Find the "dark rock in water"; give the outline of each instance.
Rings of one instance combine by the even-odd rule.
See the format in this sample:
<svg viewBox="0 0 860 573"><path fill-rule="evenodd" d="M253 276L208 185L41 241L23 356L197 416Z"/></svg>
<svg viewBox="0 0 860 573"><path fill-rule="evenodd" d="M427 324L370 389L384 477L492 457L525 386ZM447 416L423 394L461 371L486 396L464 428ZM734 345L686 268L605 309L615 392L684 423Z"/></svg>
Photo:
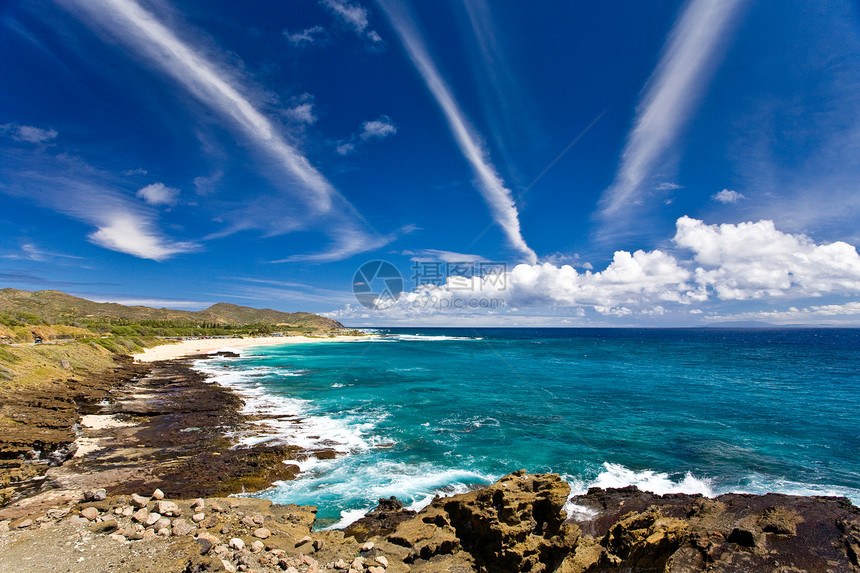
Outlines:
<svg viewBox="0 0 860 573"><path fill-rule="evenodd" d="M377 507L364 517L349 525L344 531L345 536L354 538L361 543L374 536L385 536L395 531L400 523L410 519L416 515L415 511L403 509L403 504L393 496L389 498L379 498Z"/></svg>
<svg viewBox="0 0 860 573"><path fill-rule="evenodd" d="M242 356L238 353L230 351L225 351L220 351L208 354L207 356L212 357L224 357L237 358Z"/></svg>

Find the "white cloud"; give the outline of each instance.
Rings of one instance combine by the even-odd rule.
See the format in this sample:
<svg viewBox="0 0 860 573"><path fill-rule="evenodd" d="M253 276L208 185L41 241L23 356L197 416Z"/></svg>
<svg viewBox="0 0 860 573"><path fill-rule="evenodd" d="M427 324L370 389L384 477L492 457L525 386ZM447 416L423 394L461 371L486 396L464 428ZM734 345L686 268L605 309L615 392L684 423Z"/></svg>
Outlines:
<svg viewBox="0 0 860 573"><path fill-rule="evenodd" d="M418 251L405 250L400 253L405 256L410 256L412 261L421 262L428 262L439 261L452 263L465 262L487 262L487 259L479 255L461 253L449 251L433 249L423 249Z"/></svg>
<svg viewBox="0 0 860 573"><path fill-rule="evenodd" d="M122 172L123 175L127 176L144 175L145 175L149 172L145 169L141 168L137 168L133 169L129 169Z"/></svg>
<svg viewBox="0 0 860 573"><path fill-rule="evenodd" d="M214 191L216 185L219 183L223 176L223 172L221 170L217 170L208 176L201 176L195 177L193 181L196 191L200 195L204 195Z"/></svg>
<svg viewBox="0 0 860 573"><path fill-rule="evenodd" d="M132 0L59 0L92 23L100 25L102 30L136 50L154 65L170 75L193 95L240 129L243 134L279 163L282 174L299 185L296 190L302 199L319 211L327 211L331 206L331 196L337 193L323 175L318 172L303 155L280 135L269 120L263 116L241 92L224 71L184 42L153 15Z"/></svg>
<svg viewBox="0 0 860 573"><path fill-rule="evenodd" d="M145 186L137 191L136 196L142 199L147 203L154 206L163 205L173 205L176 203L180 190L166 186L162 183L158 182Z"/></svg>
<svg viewBox="0 0 860 573"><path fill-rule="evenodd" d="M663 191L672 190L676 190L681 189L684 187L676 183L668 182L664 182L657 186L657 190Z"/></svg>
<svg viewBox="0 0 860 573"><path fill-rule="evenodd" d="M677 220L674 241L678 246L692 250L695 262L702 265L695 269L696 281L700 284L714 289L719 299L734 300L756 299L768 296L782 296L788 294L817 296L828 293L856 293L860 288L860 258L854 246L843 242L818 245L807 236L784 233L776 229L772 221L749 222L736 224L711 225L685 216Z"/></svg>
<svg viewBox="0 0 860 573"><path fill-rule="evenodd" d="M282 31L284 36L293 46L301 47L312 44L323 38L325 33L324 28L319 25L307 28L301 31L292 33L286 30Z"/></svg>
<svg viewBox="0 0 860 573"><path fill-rule="evenodd" d="M356 145L352 142L346 141L348 142L342 142L336 145L336 152L341 155L347 155L354 152L356 149Z"/></svg>
<svg viewBox="0 0 860 573"><path fill-rule="evenodd" d="M285 115L294 121L310 125L314 124L318 119L314 113L313 108L313 103L309 102L302 103L285 110Z"/></svg>
<svg viewBox="0 0 860 573"><path fill-rule="evenodd" d="M423 39L406 8L389 0L381 0L380 4L388 16L411 60L436 100L463 155L470 164L478 180L478 188L489 207L493 217L505 233L511 245L529 261L533 263L537 260L537 256L527 244L521 234L519 215L511 193L499 175L479 137L470 126L449 88L441 76L428 52Z"/></svg>
<svg viewBox="0 0 860 573"><path fill-rule="evenodd" d="M327 8L335 15L348 25L359 37L363 36L371 42L375 44L382 43L382 38L375 30L368 30L369 22L367 9L357 3L352 3L347 0L320 0L320 3Z"/></svg>
<svg viewBox="0 0 860 573"><path fill-rule="evenodd" d="M45 143L54 139L58 136L58 132L52 128L44 129L32 126L13 124L0 125L0 131L9 133L13 139L34 144Z"/></svg>
<svg viewBox="0 0 860 573"><path fill-rule="evenodd" d="M613 183L605 192L601 200L602 214L609 221L641 201L641 186L652 174L655 166L675 142L713 68L720 39L726 36L732 17L740 4L739 0L690 0L669 35L660 60L647 85L643 99L637 109L637 115L623 151L620 165Z"/></svg>
<svg viewBox="0 0 860 573"><path fill-rule="evenodd" d="M733 190L724 189L712 196L713 201L714 200L725 204L736 203L741 199L746 197L742 194Z"/></svg>
<svg viewBox="0 0 860 573"><path fill-rule="evenodd" d="M842 324L855 325L860 321L860 302L853 301L842 304L819 305L800 308L793 306L786 310L758 311L724 315L719 316L715 315L709 316L710 320L717 322L736 321L764 321L777 324L810 323L838 325Z"/></svg>
<svg viewBox="0 0 860 573"><path fill-rule="evenodd" d="M389 117L383 115L375 120L363 122L359 137L363 140L367 140L372 138L383 139L389 136L397 133L397 128Z"/></svg>
<svg viewBox="0 0 860 573"><path fill-rule="evenodd" d="M104 222L98 225L98 230L92 233L88 237L92 242L105 248L133 255L142 258L161 261L179 253L189 252L197 249L197 245L189 242L174 242L162 237L152 229L151 224L146 220L132 213L120 212L103 216Z"/></svg>

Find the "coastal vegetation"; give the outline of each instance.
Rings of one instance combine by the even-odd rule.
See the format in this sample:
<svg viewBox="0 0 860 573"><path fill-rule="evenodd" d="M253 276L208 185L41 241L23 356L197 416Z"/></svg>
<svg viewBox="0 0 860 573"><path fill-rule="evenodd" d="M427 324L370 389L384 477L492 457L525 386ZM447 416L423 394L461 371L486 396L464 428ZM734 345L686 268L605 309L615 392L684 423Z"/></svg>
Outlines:
<svg viewBox="0 0 860 573"><path fill-rule="evenodd" d="M0 384L11 381L18 385L34 385L74 375L90 375L112 366L112 356L130 354L177 339L193 337L237 337L271 335L301 335L324 336L344 328L339 322L315 314L303 312L287 313L269 309L258 309L219 302L200 312L94 302L58 291L27 291L0 288Z"/></svg>

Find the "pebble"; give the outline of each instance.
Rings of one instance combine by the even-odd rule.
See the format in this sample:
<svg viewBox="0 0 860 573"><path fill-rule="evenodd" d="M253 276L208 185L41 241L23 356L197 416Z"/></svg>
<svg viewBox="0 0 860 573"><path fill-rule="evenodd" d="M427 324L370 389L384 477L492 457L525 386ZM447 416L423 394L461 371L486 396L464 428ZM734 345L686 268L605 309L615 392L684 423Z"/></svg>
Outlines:
<svg viewBox="0 0 860 573"><path fill-rule="evenodd" d="M321 550L324 546L324 540L320 539L315 539L313 542L313 546L316 551L317 551Z"/></svg>
<svg viewBox="0 0 860 573"><path fill-rule="evenodd" d="M171 524L171 522L168 518L162 517L159 518L155 525L155 529L158 530L165 528L170 528Z"/></svg>
<svg viewBox="0 0 860 573"><path fill-rule="evenodd" d="M382 566L383 568L387 568L389 565L388 559L384 556L383 555L379 555L375 557L376 562Z"/></svg>
<svg viewBox="0 0 860 573"><path fill-rule="evenodd" d="M162 490L156 488L152 494L152 498L156 500L163 500L165 495Z"/></svg>
<svg viewBox="0 0 860 573"><path fill-rule="evenodd" d="M369 541L365 543L361 547L360 551L365 552L367 552L371 551L374 547L374 543Z"/></svg>
<svg viewBox="0 0 860 573"><path fill-rule="evenodd" d="M187 535L192 532L194 528L185 520L180 518L173 521L172 526L172 534L177 536Z"/></svg>
<svg viewBox="0 0 860 573"><path fill-rule="evenodd" d="M252 517L248 516L241 518L241 523L246 526L250 528L258 524L256 524Z"/></svg>
<svg viewBox="0 0 860 573"><path fill-rule="evenodd" d="M141 508L136 512L132 516L132 520L139 523L144 523L151 513L145 508Z"/></svg>
<svg viewBox="0 0 860 573"><path fill-rule="evenodd" d="M206 517L204 513L194 513L191 518L195 523L199 523L203 521Z"/></svg>
<svg viewBox="0 0 860 573"><path fill-rule="evenodd" d="M334 563L334 567L337 569L346 569L350 566L342 559L340 559Z"/></svg>
<svg viewBox="0 0 860 573"><path fill-rule="evenodd" d="M87 507L81 511L81 516L82 516L91 521L95 520L99 515L99 510L94 507Z"/></svg>
<svg viewBox="0 0 860 573"><path fill-rule="evenodd" d="M128 507L123 508L122 513L123 516L127 517L131 517L134 512L134 507L130 506L126 506Z"/></svg>
<svg viewBox="0 0 860 573"><path fill-rule="evenodd" d="M222 534L227 534L231 532L233 528L231 524L226 524L221 527L220 532Z"/></svg>
<svg viewBox="0 0 860 573"><path fill-rule="evenodd" d="M93 494L92 500L97 501L101 501L105 500L107 496L106 491L105 489L97 489Z"/></svg>
<svg viewBox="0 0 860 573"><path fill-rule="evenodd" d="M201 498L198 498L194 500L195 501L191 504L191 508L200 510L204 509L205 505L205 501Z"/></svg>
<svg viewBox="0 0 860 573"><path fill-rule="evenodd" d="M239 538L231 538L229 541L229 546L234 549L238 550L242 550L245 546L245 544L243 540Z"/></svg>
<svg viewBox="0 0 860 573"><path fill-rule="evenodd" d="M265 546L263 542L259 540L257 540L252 543L250 547L253 553L259 553L264 550Z"/></svg>
<svg viewBox="0 0 860 573"><path fill-rule="evenodd" d="M228 560L222 558L221 560L223 568L230 573L236 573L237 570L235 566Z"/></svg>
<svg viewBox="0 0 860 573"><path fill-rule="evenodd" d="M305 536L296 542L295 547L298 547L306 543L308 543L312 542L312 538L309 536Z"/></svg>
<svg viewBox="0 0 860 573"><path fill-rule="evenodd" d="M170 529L166 527L162 527L157 530L157 533L159 536L168 537L172 534Z"/></svg>
<svg viewBox="0 0 860 573"><path fill-rule="evenodd" d="M156 505L157 509L155 510L162 515L175 517L181 514L180 510L176 503L171 501L159 500Z"/></svg>
<svg viewBox="0 0 860 573"><path fill-rule="evenodd" d="M131 504L137 508L142 508L146 506L149 501L149 498L141 496L137 494L132 494L130 497Z"/></svg>
<svg viewBox="0 0 860 573"><path fill-rule="evenodd" d="M32 526L33 522L31 519L25 519L17 524L17 528L19 529L23 529Z"/></svg>
<svg viewBox="0 0 860 573"><path fill-rule="evenodd" d="M151 512L146 518L144 522L146 526L153 526L163 519L161 515L155 512Z"/></svg>
<svg viewBox="0 0 860 573"><path fill-rule="evenodd" d="M385 569L379 566L370 566L366 569L368 573L385 573Z"/></svg>
<svg viewBox="0 0 860 573"><path fill-rule="evenodd" d="M253 531L253 536L260 539L266 539L270 537L271 533L269 529L265 528L258 528Z"/></svg>
<svg viewBox="0 0 860 573"><path fill-rule="evenodd" d="M255 524L261 525L264 523L265 519L262 515L255 515L251 518Z"/></svg>
<svg viewBox="0 0 860 573"><path fill-rule="evenodd" d="M113 533L109 535L110 538L118 542L120 542L125 543L127 540L125 536L121 534L115 533Z"/></svg>
<svg viewBox="0 0 860 573"><path fill-rule="evenodd" d="M208 528L212 528L218 525L219 521L217 516L213 515L209 515L202 523L201 521L200 527Z"/></svg>

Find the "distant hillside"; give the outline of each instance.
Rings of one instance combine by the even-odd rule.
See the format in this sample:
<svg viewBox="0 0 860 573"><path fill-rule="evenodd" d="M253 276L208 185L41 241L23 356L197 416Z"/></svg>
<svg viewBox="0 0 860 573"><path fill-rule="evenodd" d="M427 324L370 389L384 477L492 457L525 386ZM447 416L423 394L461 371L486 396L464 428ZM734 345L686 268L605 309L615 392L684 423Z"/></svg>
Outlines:
<svg viewBox="0 0 860 573"><path fill-rule="evenodd" d="M236 326L257 324L319 330L344 328L338 321L314 314L303 312L287 313L269 309L259 309L223 303L216 304L204 310L194 312L164 308L159 309L143 306L126 306L114 303L98 303L57 291L41 291L31 292L8 288L0 290L0 314L22 317L25 322L31 322L25 315L34 315L30 319L37 317L46 323L53 324L102 319L106 320L149 321L186 321L190 324L211 323Z"/></svg>

